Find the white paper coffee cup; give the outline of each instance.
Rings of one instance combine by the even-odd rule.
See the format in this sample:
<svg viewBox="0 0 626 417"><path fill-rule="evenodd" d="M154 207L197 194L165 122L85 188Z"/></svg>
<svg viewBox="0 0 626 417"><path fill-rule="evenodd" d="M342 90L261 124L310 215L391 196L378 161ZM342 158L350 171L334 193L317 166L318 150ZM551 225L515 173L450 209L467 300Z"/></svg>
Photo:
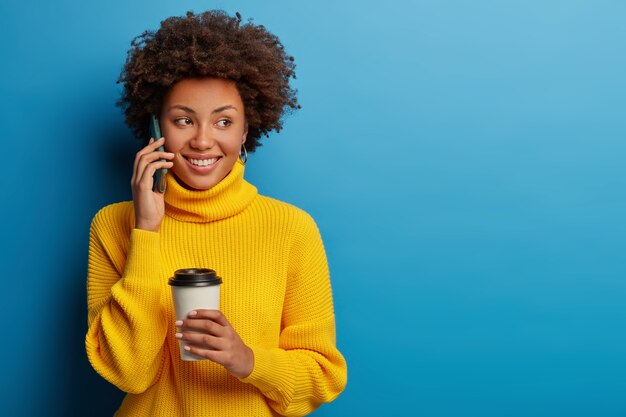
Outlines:
<svg viewBox="0 0 626 417"><path fill-rule="evenodd" d="M213 269L195 268L177 270L172 278L168 282L171 287L176 316L176 320L183 320L188 318L188 313L193 310L202 309L210 309L219 310L220 306L220 290L222 281ZM181 360L190 361L205 359L187 352L184 348L188 342L179 340L179 345Z"/></svg>

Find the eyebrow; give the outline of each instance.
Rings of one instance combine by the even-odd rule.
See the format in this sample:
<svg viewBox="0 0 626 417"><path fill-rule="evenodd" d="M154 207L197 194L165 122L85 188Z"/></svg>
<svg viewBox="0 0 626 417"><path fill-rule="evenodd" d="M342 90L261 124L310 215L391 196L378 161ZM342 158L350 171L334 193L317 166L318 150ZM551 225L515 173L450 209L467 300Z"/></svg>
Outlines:
<svg viewBox="0 0 626 417"><path fill-rule="evenodd" d="M212 110L211 114L221 113L220 112L231 109L237 111L239 110L234 106L232 105L225 105ZM192 109L186 106L182 105L174 105L169 108L169 110L176 109L180 109L187 112L192 114L196 114L196 112Z"/></svg>

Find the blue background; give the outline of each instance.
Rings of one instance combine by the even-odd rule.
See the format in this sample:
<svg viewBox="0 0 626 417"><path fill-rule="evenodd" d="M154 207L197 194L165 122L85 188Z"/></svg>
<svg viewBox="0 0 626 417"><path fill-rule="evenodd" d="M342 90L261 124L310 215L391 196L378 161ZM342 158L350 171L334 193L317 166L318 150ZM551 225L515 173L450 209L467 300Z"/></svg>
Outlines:
<svg viewBox="0 0 626 417"><path fill-rule="evenodd" d="M0 310L4 323L0 348L3 416L111 415L121 399L120 393L91 370L84 354L86 269L89 221L100 207L129 197L132 160L137 146L115 105L121 87L115 84L132 38L169 16L218 7L253 18L279 36L296 61L302 110L286 119L285 128L250 158L246 176L265 194L300 206L315 216L325 240L333 280L339 344L349 363L349 385L339 399L314 414L320 416L626 416L626 118L626 2L622 1L364 1L105 1L3 2L0 8L0 78L2 137L2 295Z"/></svg>

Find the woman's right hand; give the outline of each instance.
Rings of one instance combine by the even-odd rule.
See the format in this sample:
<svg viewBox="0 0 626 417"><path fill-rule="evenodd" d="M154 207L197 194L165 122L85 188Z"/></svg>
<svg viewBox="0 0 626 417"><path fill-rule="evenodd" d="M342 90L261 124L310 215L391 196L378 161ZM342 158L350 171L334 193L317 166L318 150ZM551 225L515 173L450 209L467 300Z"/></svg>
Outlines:
<svg viewBox="0 0 626 417"><path fill-rule="evenodd" d="M140 150L136 155L134 163L134 170L131 182L135 215L135 228L154 232L158 232L164 213L164 194L152 191L153 183L153 176L157 169L165 168L169 169L173 166L173 162L168 161L174 158L174 154L167 152L158 152L156 149L164 144L164 137L157 140L151 139L148 145ZM160 161L164 159L167 161Z"/></svg>

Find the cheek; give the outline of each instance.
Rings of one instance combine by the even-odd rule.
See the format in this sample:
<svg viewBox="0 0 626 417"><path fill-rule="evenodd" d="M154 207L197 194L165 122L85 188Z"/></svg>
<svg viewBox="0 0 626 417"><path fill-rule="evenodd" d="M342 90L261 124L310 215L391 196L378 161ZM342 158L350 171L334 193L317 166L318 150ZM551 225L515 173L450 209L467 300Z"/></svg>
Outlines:
<svg viewBox="0 0 626 417"><path fill-rule="evenodd" d="M229 147L227 151L227 153L231 154L235 154L238 156L241 149L241 142L240 140L238 141L229 143Z"/></svg>
<svg viewBox="0 0 626 417"><path fill-rule="evenodd" d="M239 133L232 135L225 146L227 146L230 153L235 153L239 154L243 140L243 132L239 132Z"/></svg>
<svg viewBox="0 0 626 417"><path fill-rule="evenodd" d="M176 136L177 135L168 134L168 132L162 132L165 138L165 142L164 146L166 151L176 153L181 150L184 145L185 141L181 138Z"/></svg>

